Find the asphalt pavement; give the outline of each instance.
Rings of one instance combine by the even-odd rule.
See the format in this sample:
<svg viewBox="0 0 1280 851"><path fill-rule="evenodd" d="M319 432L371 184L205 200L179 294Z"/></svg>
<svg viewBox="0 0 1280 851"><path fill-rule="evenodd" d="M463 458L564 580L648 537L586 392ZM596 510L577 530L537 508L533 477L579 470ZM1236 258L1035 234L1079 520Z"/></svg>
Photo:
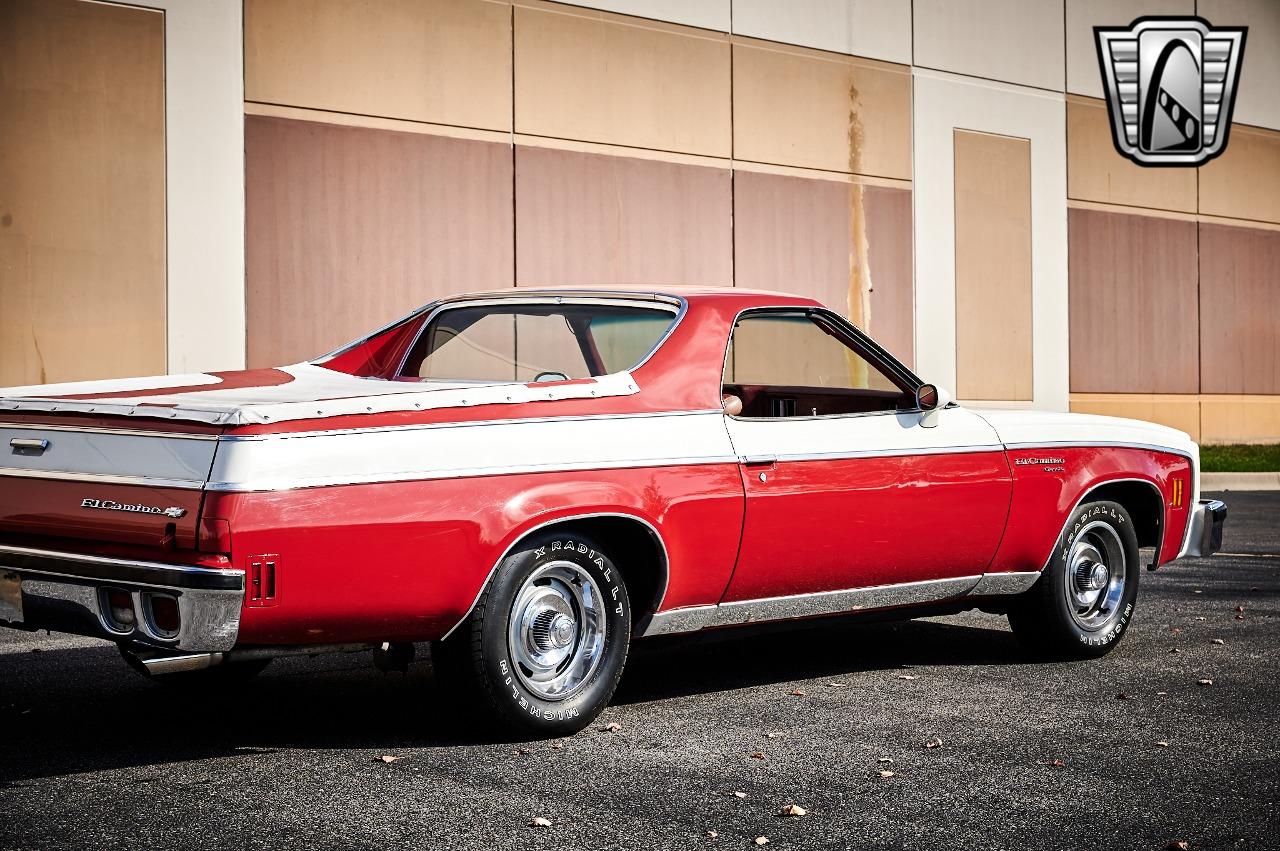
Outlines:
<svg viewBox="0 0 1280 851"><path fill-rule="evenodd" d="M1113 849L1236 849L1280 848L1280 765L1276 742L1280 688L1280 492L1231 493L1223 556L1179 562L1142 577L1137 612L1123 643L1102 661L1040 664L1022 654L1003 618L977 613L896 623L835 622L754 632L650 640L636 644L614 704L589 730L565 740L516 743L485 740L434 682L426 652L404 675L378 673L364 654L282 660L249 685L214 695L185 696L140 680L107 644L86 639L0 631L0 848L83 848L87 847L561 849L755 848L759 836L772 848ZM794 803L804 815L779 815Z"/></svg>

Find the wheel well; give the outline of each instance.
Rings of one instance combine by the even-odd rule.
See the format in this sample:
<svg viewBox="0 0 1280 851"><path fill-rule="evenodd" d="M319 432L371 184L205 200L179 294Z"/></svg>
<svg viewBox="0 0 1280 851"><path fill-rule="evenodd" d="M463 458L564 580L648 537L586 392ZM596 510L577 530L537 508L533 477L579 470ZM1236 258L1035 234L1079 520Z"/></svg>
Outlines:
<svg viewBox="0 0 1280 851"><path fill-rule="evenodd" d="M1156 547L1160 546L1163 517L1163 497L1155 485L1147 482L1131 480L1104 484L1089 492L1087 496L1088 501L1108 500L1118 503L1124 507L1131 517L1140 547Z"/></svg>
<svg viewBox="0 0 1280 851"><path fill-rule="evenodd" d="M631 604L633 624L655 612L667 587L668 567L665 548L654 529L639 519L626 516L596 516L569 519L540 528L540 532L569 528L577 529L610 548L609 555L623 574Z"/></svg>

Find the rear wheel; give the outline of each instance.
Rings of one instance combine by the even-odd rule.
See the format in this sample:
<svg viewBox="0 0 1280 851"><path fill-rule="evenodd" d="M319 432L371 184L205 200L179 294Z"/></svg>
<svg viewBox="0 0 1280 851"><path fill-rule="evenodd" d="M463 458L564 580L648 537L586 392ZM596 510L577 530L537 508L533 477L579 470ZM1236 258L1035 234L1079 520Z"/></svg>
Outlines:
<svg viewBox="0 0 1280 851"><path fill-rule="evenodd" d="M532 536L502 561L471 614L447 640L433 644L433 664L441 682L475 704L484 717L516 732L533 736L569 735L587 726L607 705L618 682L628 652L631 618L628 593L619 570L599 542L569 530Z"/></svg>
<svg viewBox="0 0 1280 851"><path fill-rule="evenodd" d="M1138 588L1139 556L1136 534L1129 514L1118 502L1098 501L1083 504L1074 511L1054 549L1053 557L1035 586L1019 598L1008 613L1016 638L1034 652L1065 658L1095 658L1106 654L1120 641L1132 618Z"/></svg>

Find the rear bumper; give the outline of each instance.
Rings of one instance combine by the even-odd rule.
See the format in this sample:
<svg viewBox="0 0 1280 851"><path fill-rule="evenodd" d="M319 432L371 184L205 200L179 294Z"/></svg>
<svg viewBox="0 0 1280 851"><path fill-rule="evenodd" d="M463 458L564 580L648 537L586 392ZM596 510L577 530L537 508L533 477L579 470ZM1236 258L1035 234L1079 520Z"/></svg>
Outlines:
<svg viewBox="0 0 1280 851"><path fill-rule="evenodd" d="M1223 529L1227 513L1227 506L1221 500L1200 500L1192 509L1185 546L1180 556L1201 557L1209 556L1221 549Z"/></svg>
<svg viewBox="0 0 1280 851"><path fill-rule="evenodd" d="M245 587L244 571L158 563L0 545L0 624L23 629L45 629L121 641L133 641L173 650L215 652L230 650L236 642ZM151 600L158 594L176 599L179 617L177 631L167 632L158 626L152 614ZM105 598L108 590L127 592L132 601L134 616L132 624L119 623L111 614Z"/></svg>

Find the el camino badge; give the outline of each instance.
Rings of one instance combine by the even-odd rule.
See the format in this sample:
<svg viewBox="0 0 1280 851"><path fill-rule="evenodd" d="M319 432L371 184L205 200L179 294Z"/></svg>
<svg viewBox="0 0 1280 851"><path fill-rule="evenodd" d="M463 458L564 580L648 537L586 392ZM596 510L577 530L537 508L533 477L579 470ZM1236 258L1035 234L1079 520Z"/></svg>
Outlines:
<svg viewBox="0 0 1280 851"><path fill-rule="evenodd" d="M1064 459L1059 457L1033 457L1019 458L1014 459L1015 466L1043 466L1045 472L1065 472Z"/></svg>
<svg viewBox="0 0 1280 851"><path fill-rule="evenodd" d="M90 509L120 511L157 515L161 515L175 519L183 517L187 513L186 509L179 507L162 508L138 504L124 504L109 500L102 500L90 498L82 499L81 507Z"/></svg>

